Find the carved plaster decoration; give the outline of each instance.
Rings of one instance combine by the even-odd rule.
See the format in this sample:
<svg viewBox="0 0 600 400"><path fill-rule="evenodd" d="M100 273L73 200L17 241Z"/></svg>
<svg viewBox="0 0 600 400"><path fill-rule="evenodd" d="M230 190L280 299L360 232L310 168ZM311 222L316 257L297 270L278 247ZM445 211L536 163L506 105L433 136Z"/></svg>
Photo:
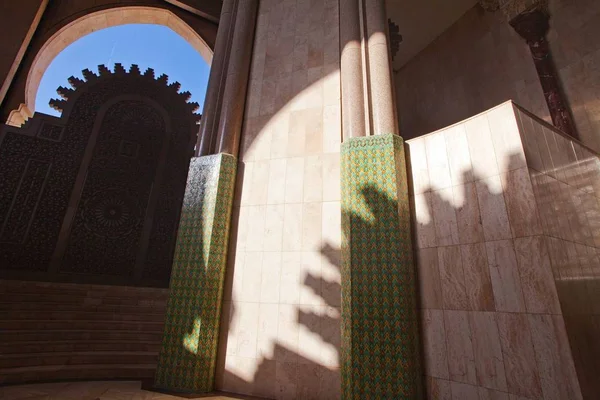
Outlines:
<svg viewBox="0 0 600 400"><path fill-rule="evenodd" d="M481 7L487 11L493 12L501 10L507 20L510 21L521 13L530 11L536 9L547 11L548 7L548 0L478 0Z"/></svg>
<svg viewBox="0 0 600 400"><path fill-rule="evenodd" d="M398 52L400 47L400 43L404 40L400 32L399 26L390 19L388 19L389 28L390 44L390 48L392 59L393 60L395 56Z"/></svg>
<svg viewBox="0 0 600 400"><path fill-rule="evenodd" d="M60 279L65 275L77 276L83 282L86 277L130 284L168 285L176 233L189 164L198 129L198 104L187 102L192 94L180 91L179 82L169 83L166 74L155 78L152 68L142 73L136 64L127 71L121 64L116 64L113 71L101 64L96 73L86 69L82 71L83 79L71 76L68 80L71 87L58 87L57 92L63 99L52 99L49 104L63 115L59 118L37 113L20 127L6 126L0 127L0 221L0 272L9 278L28 279L27 274L34 271L50 279Z"/></svg>

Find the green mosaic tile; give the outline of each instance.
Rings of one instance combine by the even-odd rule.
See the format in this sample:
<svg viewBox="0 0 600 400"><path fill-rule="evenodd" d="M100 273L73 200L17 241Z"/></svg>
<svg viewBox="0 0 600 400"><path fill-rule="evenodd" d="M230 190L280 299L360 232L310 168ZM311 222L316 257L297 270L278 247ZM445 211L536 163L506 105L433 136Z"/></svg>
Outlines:
<svg viewBox="0 0 600 400"><path fill-rule="evenodd" d="M232 155L219 154L195 158L191 160L184 200L181 214L170 284L170 290L164 334L155 379L155 387L179 392L202 393L213 391L221 308L231 213L233 201L237 161Z"/></svg>
<svg viewBox="0 0 600 400"><path fill-rule="evenodd" d="M342 394L344 399L413 399L422 398L415 273L411 237L410 213L406 171L402 138L394 134L350 139L343 143L341 158L342 204L342 336L341 362L342 370Z"/></svg>

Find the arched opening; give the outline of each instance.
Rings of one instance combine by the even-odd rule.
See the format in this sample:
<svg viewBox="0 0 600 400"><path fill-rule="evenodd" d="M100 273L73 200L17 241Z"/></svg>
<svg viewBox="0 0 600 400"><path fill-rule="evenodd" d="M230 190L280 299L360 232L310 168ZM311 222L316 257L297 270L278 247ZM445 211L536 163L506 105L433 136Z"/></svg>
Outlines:
<svg viewBox="0 0 600 400"><path fill-rule="evenodd" d="M212 59L212 50L200 35L181 19L169 10L151 7L134 6L115 8L94 12L77 19L64 26L48 39L36 55L27 75L25 90L24 103L10 113L7 121L7 125L19 126L30 117L35 109L35 100L41 80L48 67L58 54L79 39L91 33L106 28L128 24L153 24L166 26L183 38L200 54L210 66Z"/></svg>
<svg viewBox="0 0 600 400"><path fill-rule="evenodd" d="M50 100L57 97L56 88L67 85L67 77L72 76L83 79L82 70L89 68L94 72L97 65L104 65L112 70L115 63L120 63L124 66L138 65L142 72L149 68L154 69L158 75L165 73L171 82L177 81L181 84L182 90L188 91L192 94L189 100L203 105L210 67L200 53L186 40L167 26L154 24L125 24L95 31L79 39L68 46L54 58L42 75L34 100L35 108L29 111L59 116L60 114L48 104Z"/></svg>

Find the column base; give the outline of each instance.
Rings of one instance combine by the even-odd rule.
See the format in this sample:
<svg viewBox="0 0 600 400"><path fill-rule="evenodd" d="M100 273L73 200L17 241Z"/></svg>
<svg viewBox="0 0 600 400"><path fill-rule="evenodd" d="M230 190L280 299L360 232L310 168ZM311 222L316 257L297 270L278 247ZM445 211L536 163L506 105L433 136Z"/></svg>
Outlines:
<svg viewBox="0 0 600 400"><path fill-rule="evenodd" d="M422 391L419 349L415 269L411 239L410 211L403 141L399 136L390 134L349 139L342 144L341 164L342 194L342 349L341 353L342 373L342 393L344 399L421 399Z"/></svg>
<svg viewBox="0 0 600 400"><path fill-rule="evenodd" d="M214 389L214 376L216 361L222 298L226 264L231 212L233 202L237 160L227 153L193 158L190 164L171 275L170 288L164 335L155 378L154 389L190 394L208 393Z"/></svg>

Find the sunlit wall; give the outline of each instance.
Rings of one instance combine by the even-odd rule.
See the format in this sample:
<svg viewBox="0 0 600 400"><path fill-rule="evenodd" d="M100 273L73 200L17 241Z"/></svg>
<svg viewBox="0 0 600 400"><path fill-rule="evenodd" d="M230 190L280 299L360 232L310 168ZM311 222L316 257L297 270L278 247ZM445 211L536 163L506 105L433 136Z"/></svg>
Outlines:
<svg viewBox="0 0 600 400"><path fill-rule="evenodd" d="M334 399L339 397L340 379L338 354L340 337L340 180L339 176L340 112L338 1L284 0L260 3L243 132L233 225L224 308L217 387L229 391L273 398L313 398Z"/></svg>
<svg viewBox="0 0 600 400"><path fill-rule="evenodd" d="M411 171L421 299L425 370L429 398L477 399L482 398L580 399L585 386L584 378L595 368L593 364L598 358L598 346L585 340L600 333L594 325L595 311L573 311L573 305L593 304L598 294L598 272L590 266L598 264L599 205L597 195L600 184L600 170L598 156L558 133L546 123L509 102L448 128L407 142ZM576 303L584 287L591 290Z"/></svg>

